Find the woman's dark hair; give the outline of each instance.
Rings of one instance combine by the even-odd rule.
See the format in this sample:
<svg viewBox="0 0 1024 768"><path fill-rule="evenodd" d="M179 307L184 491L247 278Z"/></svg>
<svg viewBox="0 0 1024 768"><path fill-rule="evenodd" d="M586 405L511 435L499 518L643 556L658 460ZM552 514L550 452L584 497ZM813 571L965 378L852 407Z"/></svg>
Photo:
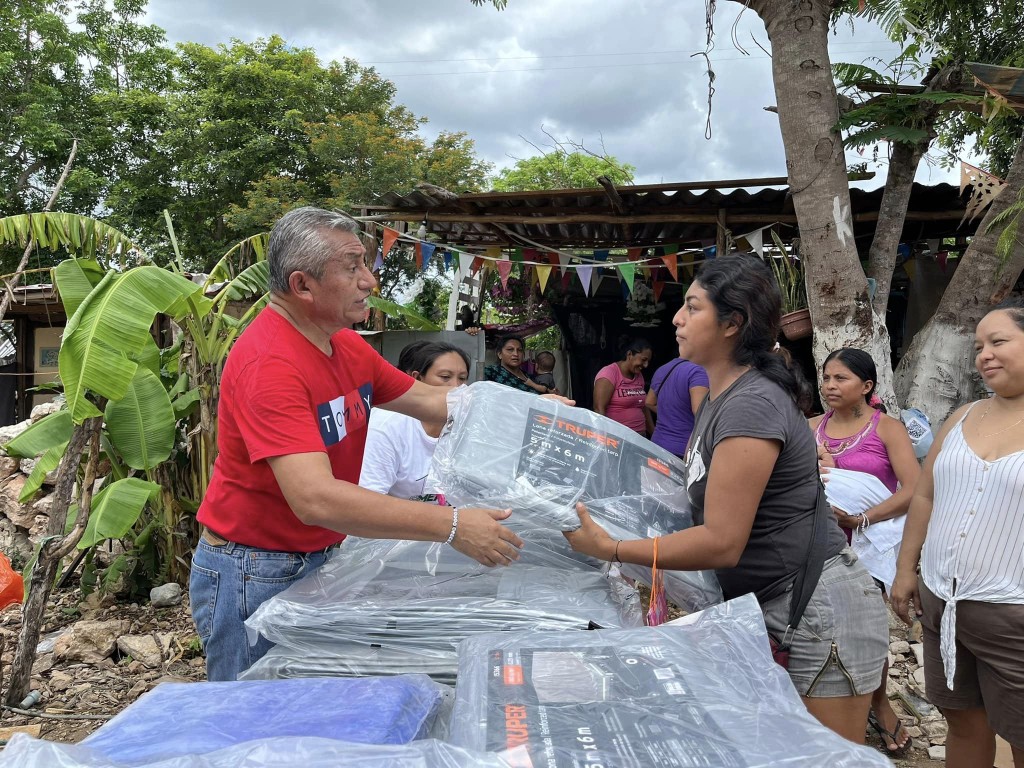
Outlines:
<svg viewBox="0 0 1024 768"><path fill-rule="evenodd" d="M869 354L860 349L847 347L835 350L827 356L822 366L822 373L829 362L837 360L850 370L855 376L863 381L870 381L872 385L869 391L865 395L865 401L869 405L877 383L877 371L875 363Z"/></svg>
<svg viewBox="0 0 1024 768"><path fill-rule="evenodd" d="M706 292L715 309L720 323L734 322L740 330L733 351L733 360L737 365L754 367L769 379L781 386L797 404L801 395L797 378L781 356L773 352L780 328L781 310L781 293L770 268L756 255L734 255L705 262L700 268L695 279Z"/></svg>
<svg viewBox="0 0 1024 768"><path fill-rule="evenodd" d="M1003 301L994 307L989 311L995 311L997 310L1006 311L1020 328L1024 331L1024 298L1017 297L1008 299Z"/></svg>
<svg viewBox="0 0 1024 768"><path fill-rule="evenodd" d="M619 349L619 360L625 360L630 353L635 354L639 354L648 350L652 350L652 346L648 340L642 337L624 337L620 340Z"/></svg>
<svg viewBox="0 0 1024 768"><path fill-rule="evenodd" d="M797 388L796 404L802 413L809 418L814 414L814 389L801 368L794 360L790 351L785 346L780 346L776 352L782 359L796 380Z"/></svg>
<svg viewBox="0 0 1024 768"><path fill-rule="evenodd" d="M410 373L415 372L421 375L427 373L440 356L451 353L456 353L461 357L468 371L470 367L470 359L466 352L452 344L444 342L433 342L425 344L419 348L413 362L414 367Z"/></svg>
<svg viewBox="0 0 1024 768"><path fill-rule="evenodd" d="M525 343L522 337L510 334L502 336L497 339L497 343L495 349L499 352L510 341L514 341L518 342L521 348L525 351Z"/></svg>
<svg viewBox="0 0 1024 768"><path fill-rule="evenodd" d="M401 350L396 367L405 373L411 375L413 371L418 370L415 366L416 357L419 350L431 343L426 340L421 339L408 344Z"/></svg>

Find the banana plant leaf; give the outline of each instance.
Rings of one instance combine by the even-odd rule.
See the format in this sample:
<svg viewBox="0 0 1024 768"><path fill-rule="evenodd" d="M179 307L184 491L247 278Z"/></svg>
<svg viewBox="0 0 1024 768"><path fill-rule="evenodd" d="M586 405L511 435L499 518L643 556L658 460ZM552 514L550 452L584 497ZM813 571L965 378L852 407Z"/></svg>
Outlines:
<svg viewBox="0 0 1024 768"><path fill-rule="evenodd" d="M260 261L243 270L225 286L217 300L236 301L267 293L269 289L269 264L265 261Z"/></svg>
<svg viewBox="0 0 1024 768"><path fill-rule="evenodd" d="M113 227L93 218L69 213L47 212L23 214L0 218L0 244L16 244L23 249L32 238L38 246L53 250L63 249L87 258L93 258L101 251L109 255L139 250L127 235Z"/></svg>
<svg viewBox="0 0 1024 768"><path fill-rule="evenodd" d="M66 313L67 317L71 317L84 300L101 281L105 273L103 268L96 260L78 258L66 260L57 265L53 271L55 283Z"/></svg>
<svg viewBox="0 0 1024 768"><path fill-rule="evenodd" d="M87 398L87 392L114 402L124 397L139 365L127 356L140 353L150 337L150 328L157 313L163 312L177 318L188 309L187 299L202 288L183 277L153 266L140 266L120 275L110 271L81 304L67 324L58 360L59 370L69 409L76 424L101 413Z"/></svg>
<svg viewBox="0 0 1024 768"><path fill-rule="evenodd" d="M110 440L127 466L139 470L149 470L166 460L170 455L174 446L176 423L175 414L166 390L157 375L144 366L139 366L123 399L108 402L105 414L106 426Z"/></svg>
<svg viewBox="0 0 1024 768"><path fill-rule="evenodd" d="M34 458L59 445L66 445L70 440L73 428L72 418L69 411L63 409L48 415L31 425L22 433L7 443L5 447L7 455L19 458Z"/></svg>
<svg viewBox="0 0 1024 768"><path fill-rule="evenodd" d="M68 442L47 449L39 458L35 466L25 482L19 496L19 503L23 504L30 500L42 486L47 474L57 468L66 450Z"/></svg>
<svg viewBox="0 0 1024 768"><path fill-rule="evenodd" d="M91 513L83 536L77 545L79 549L87 549L107 539L118 539L126 536L139 517L150 498L161 489L157 484L134 478L128 478L114 482L102 490L94 497Z"/></svg>
<svg viewBox="0 0 1024 768"><path fill-rule="evenodd" d="M371 296L366 299L366 305L383 312L389 316L396 317L401 316L405 318L413 330L436 331L441 330L440 326L410 308L376 296Z"/></svg>
<svg viewBox="0 0 1024 768"><path fill-rule="evenodd" d="M161 357L160 350L151 334L147 339L141 351L130 356L133 360L159 377L161 369Z"/></svg>
<svg viewBox="0 0 1024 768"><path fill-rule="evenodd" d="M232 280L239 272L238 267L253 260L257 263L266 261L266 251L269 240L269 232L263 232L248 238L236 244L225 254L211 270L205 288L217 283Z"/></svg>

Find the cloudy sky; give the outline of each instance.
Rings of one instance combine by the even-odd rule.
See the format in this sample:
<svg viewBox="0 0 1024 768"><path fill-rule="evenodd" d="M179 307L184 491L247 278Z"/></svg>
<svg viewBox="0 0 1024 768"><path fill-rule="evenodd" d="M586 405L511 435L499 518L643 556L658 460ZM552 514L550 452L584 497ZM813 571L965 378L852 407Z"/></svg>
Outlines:
<svg viewBox="0 0 1024 768"><path fill-rule="evenodd" d="M150 0L149 20L167 31L169 42L194 41L211 45L278 34L294 46L314 48L323 62L349 57L374 68L397 85L397 100L430 122L423 128L427 139L442 131L466 131L475 141L480 155L500 168L539 152L529 142L546 149L552 142L543 131L610 154L637 167L637 184L786 175L777 117L762 108L775 103L768 55L757 44L771 49L758 17L735 2L718 2L712 63L715 73L711 140L705 139L708 87L704 58L690 55L705 49L705 4L699 0L510 0L507 10L476 6L465 0ZM854 28L842 24L831 40L832 61L870 62L875 56L890 59L898 51L875 26L859 21ZM924 165L917 179L929 183L955 180L948 171ZM865 186L877 186L884 177L884 164L876 181ZM850 152L849 162L864 160Z"/></svg>

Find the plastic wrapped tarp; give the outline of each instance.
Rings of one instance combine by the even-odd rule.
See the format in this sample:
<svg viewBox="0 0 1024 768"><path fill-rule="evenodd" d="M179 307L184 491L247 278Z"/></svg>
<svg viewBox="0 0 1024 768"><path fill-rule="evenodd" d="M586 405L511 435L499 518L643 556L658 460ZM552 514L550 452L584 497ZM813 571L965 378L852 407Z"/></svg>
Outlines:
<svg viewBox="0 0 1024 768"><path fill-rule="evenodd" d="M691 766L750 768L757 766L890 766L888 760L873 749L855 745L822 726L807 711L784 670L773 661L760 608L751 594L706 610L689 624L572 634L539 632L471 637L460 646L459 678L449 740L467 749L499 752L526 747L533 765L679 768Z"/></svg>
<svg viewBox="0 0 1024 768"><path fill-rule="evenodd" d="M493 754L475 753L434 740L418 741L403 745L369 745L315 737L280 737L250 741L202 755L187 755L142 763L114 761L99 752L83 745L58 743L38 740L17 732L0 755L0 768L294 768L298 766L305 768L511 768L510 764Z"/></svg>
<svg viewBox="0 0 1024 768"><path fill-rule="evenodd" d="M620 579L539 545L525 548L521 560L506 568L486 568L450 548L434 543L399 541L351 540L322 567L262 605L246 622L251 636L262 635L278 646L241 677L245 679L271 679L283 676L391 674L396 670L422 672L441 682L453 681L457 668L457 644L467 636L487 632L543 628L555 630L585 630L595 627L626 627L643 625L637 592Z"/></svg>
<svg viewBox="0 0 1024 768"><path fill-rule="evenodd" d="M487 381L454 390L448 395L449 417L434 454L428 484L442 489L450 504L514 509L508 525L521 534L528 529L573 530L580 526L574 503L583 501L592 515L617 540L661 536L693 525L685 487L685 469L677 457L627 428L603 416ZM721 591L712 571L693 572L665 572L668 596L680 607L692 612L722 601ZM623 573L650 583L650 570L628 565Z"/></svg>
<svg viewBox="0 0 1024 768"><path fill-rule="evenodd" d="M285 680L238 682L165 683L156 687L84 740L83 744L115 761L142 762L190 754L202 754L253 739L286 736L317 736L371 744L400 744L433 735L431 729L437 717L446 718L449 707L442 706L450 697L450 690L420 674L390 678Z"/></svg>

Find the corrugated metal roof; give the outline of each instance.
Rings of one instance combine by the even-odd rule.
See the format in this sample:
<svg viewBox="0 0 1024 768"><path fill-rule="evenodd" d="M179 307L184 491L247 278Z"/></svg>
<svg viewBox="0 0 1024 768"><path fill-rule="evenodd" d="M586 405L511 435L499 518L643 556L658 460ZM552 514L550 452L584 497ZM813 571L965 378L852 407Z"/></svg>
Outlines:
<svg viewBox="0 0 1024 768"><path fill-rule="evenodd" d="M416 191L403 195L389 193L368 209L379 220L425 221L429 232L451 245L525 245L527 239L557 248L606 248L714 242L720 217L734 236L775 223L795 225L796 218L788 188L765 188L752 192L743 187L727 191L715 188L699 191L700 183L614 187L614 195L601 188L587 189L453 195L437 188ZM957 187L946 184L931 186L914 184L903 239L915 240L973 234L976 224L958 228L965 207ZM871 242L883 189L867 191L854 188L850 195L856 236L865 249Z"/></svg>

